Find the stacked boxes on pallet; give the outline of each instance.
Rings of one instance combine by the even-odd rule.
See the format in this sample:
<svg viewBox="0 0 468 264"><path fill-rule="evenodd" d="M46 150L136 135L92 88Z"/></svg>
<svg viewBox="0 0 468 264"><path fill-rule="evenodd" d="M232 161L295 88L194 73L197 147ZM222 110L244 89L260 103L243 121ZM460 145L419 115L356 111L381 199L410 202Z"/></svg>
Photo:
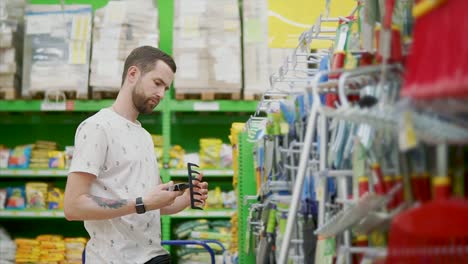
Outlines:
<svg viewBox="0 0 468 264"><path fill-rule="evenodd" d="M0 5L0 98L7 99L15 99L18 90L20 86L22 56L21 58L23 44L24 10L25 2L20 0L5 0Z"/></svg>
<svg viewBox="0 0 468 264"><path fill-rule="evenodd" d="M214 93L241 93L241 49L240 45L241 31L238 0L176 0L175 5L173 51L178 68L175 83L176 93L188 94L209 92Z"/></svg>
<svg viewBox="0 0 468 264"><path fill-rule="evenodd" d="M92 8L88 5L30 5L26 7L25 22L24 52L23 65L23 78L22 95L28 97L37 92L46 93L53 91L76 92L76 98L88 98L89 59L91 39Z"/></svg>
<svg viewBox="0 0 468 264"><path fill-rule="evenodd" d="M95 12L93 31L93 45L90 82L93 93L101 91L118 91L121 86L121 80L125 60L128 55L134 48L145 45L158 47L159 39L158 12L157 8L152 0L126 0L124 1L109 1L107 5Z"/></svg>
<svg viewBox="0 0 468 264"><path fill-rule="evenodd" d="M288 55L292 53L292 49L288 48L269 48L268 25L268 5L267 1L244 1L243 8L244 33L243 31L244 57L244 98L249 99L253 99L254 95L262 95L270 86L270 75L277 72L278 68L285 63Z"/></svg>

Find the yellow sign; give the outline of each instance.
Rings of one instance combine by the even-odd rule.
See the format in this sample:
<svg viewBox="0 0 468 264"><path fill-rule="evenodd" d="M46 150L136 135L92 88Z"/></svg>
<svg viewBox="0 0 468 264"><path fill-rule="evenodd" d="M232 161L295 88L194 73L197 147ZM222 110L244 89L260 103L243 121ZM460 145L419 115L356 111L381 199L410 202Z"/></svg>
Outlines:
<svg viewBox="0 0 468 264"><path fill-rule="evenodd" d="M325 16L326 6L327 0L272 0L268 0L268 27L269 47L274 48L297 48L299 36L305 31L310 29L320 15ZM345 17L350 14L357 4L355 0L328 0L330 2L329 15L330 18L335 18L339 16ZM312 48L330 48L331 42L326 40L312 40ZM322 26L337 28L337 23L327 23Z"/></svg>

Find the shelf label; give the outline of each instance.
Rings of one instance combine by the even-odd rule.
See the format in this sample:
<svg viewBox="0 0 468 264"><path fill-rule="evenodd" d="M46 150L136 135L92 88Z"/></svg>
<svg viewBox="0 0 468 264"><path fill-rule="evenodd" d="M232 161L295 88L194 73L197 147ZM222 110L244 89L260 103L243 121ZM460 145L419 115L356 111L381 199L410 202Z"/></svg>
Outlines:
<svg viewBox="0 0 468 264"><path fill-rule="evenodd" d="M196 111L219 111L220 107L218 102L195 102L193 105L193 109Z"/></svg>
<svg viewBox="0 0 468 264"><path fill-rule="evenodd" d="M17 170L15 174L18 175L35 175L34 171L32 170L20 170L22 171Z"/></svg>
<svg viewBox="0 0 468 264"><path fill-rule="evenodd" d="M73 111L75 108L75 101L71 100L70 101L66 101L66 111Z"/></svg>
<svg viewBox="0 0 468 264"><path fill-rule="evenodd" d="M67 103L65 102L52 102L44 101L46 102L42 102L40 108L41 111L63 111L67 110Z"/></svg>
<svg viewBox="0 0 468 264"><path fill-rule="evenodd" d="M7 169L5 170L0 170L0 175L14 175L16 174L14 170Z"/></svg>

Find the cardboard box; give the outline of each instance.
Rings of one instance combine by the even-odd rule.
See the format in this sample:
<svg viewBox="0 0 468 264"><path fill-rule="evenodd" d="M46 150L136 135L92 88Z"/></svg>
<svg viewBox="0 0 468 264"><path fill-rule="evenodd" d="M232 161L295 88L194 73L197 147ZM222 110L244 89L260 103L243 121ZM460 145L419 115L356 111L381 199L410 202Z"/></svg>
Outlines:
<svg viewBox="0 0 468 264"><path fill-rule="evenodd" d="M152 0L126 0L122 1L109 1L107 5L95 12L93 32L93 48L92 55L90 85L93 90L118 91L121 86L121 77L125 60L132 50L140 46L148 45L158 47L159 41L158 16L158 11L157 7Z"/></svg>
<svg viewBox="0 0 468 264"><path fill-rule="evenodd" d="M200 94L204 91L227 93L241 92L241 33L238 0L196 0L176 0L175 9L173 41L173 54L178 67L175 82L175 90L182 92L193 91Z"/></svg>
<svg viewBox="0 0 468 264"><path fill-rule="evenodd" d="M270 76L278 72L280 66L282 66L286 58L293 53L293 49L285 48L270 48L268 45L268 10L267 1L245 1L243 6L244 24L243 42L244 46L244 66L244 94L263 94L266 90L270 89Z"/></svg>
<svg viewBox="0 0 468 264"><path fill-rule="evenodd" d="M77 97L87 97L88 91L89 63L91 39L92 8L88 5L65 5L65 10L59 5L30 5L26 7L23 70L23 85L22 94L26 96L32 91L47 91L51 90L74 91L77 93Z"/></svg>

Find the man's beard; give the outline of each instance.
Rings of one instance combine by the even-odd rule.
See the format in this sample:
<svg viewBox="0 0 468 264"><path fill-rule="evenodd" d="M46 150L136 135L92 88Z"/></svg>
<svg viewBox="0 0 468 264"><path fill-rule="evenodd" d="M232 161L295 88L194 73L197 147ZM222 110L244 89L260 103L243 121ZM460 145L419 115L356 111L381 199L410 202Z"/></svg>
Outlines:
<svg viewBox="0 0 468 264"><path fill-rule="evenodd" d="M132 100L135 107L140 114L148 114L152 113L153 109L147 104L148 100L145 96L142 90L141 85L141 80L142 79L138 80L132 92Z"/></svg>

